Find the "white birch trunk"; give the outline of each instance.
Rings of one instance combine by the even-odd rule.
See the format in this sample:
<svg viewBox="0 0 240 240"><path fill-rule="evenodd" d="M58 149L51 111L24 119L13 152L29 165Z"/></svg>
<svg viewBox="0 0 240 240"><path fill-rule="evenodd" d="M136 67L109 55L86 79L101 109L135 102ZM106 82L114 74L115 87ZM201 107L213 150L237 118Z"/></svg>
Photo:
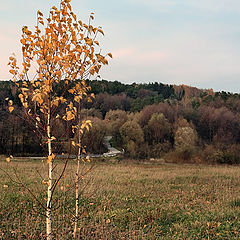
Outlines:
<svg viewBox="0 0 240 240"><path fill-rule="evenodd" d="M77 224L79 208L79 175L80 159L80 153L79 154L78 152L77 165L75 181L75 219L74 228L73 237L76 238L77 228ZM79 148L79 152L80 152L80 147Z"/></svg>
<svg viewBox="0 0 240 240"><path fill-rule="evenodd" d="M51 157L52 155L51 137L50 120L50 111L48 111L47 129L48 143L48 156L50 156L50 161L48 164L48 183L47 198L47 202L46 221L46 226L47 240L52 240L52 230L51 207L52 189L52 170L53 166Z"/></svg>
<svg viewBox="0 0 240 240"><path fill-rule="evenodd" d="M77 165L76 171L75 184L75 220L74 225L73 238L76 238L77 228L77 224L79 209L79 170L80 166L81 150L81 139L80 122L80 111L81 109L80 104L79 102L78 113L78 130L79 128L78 135L78 148Z"/></svg>

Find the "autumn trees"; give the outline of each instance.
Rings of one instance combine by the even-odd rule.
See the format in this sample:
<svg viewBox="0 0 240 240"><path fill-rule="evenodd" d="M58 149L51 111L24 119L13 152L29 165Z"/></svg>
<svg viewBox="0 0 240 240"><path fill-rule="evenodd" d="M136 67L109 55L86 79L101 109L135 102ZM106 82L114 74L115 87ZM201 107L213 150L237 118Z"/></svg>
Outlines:
<svg viewBox="0 0 240 240"><path fill-rule="evenodd" d="M240 140L239 129L239 95L235 94L219 93L208 95L201 91L187 104L172 98L159 103L146 106L140 111L131 111L134 98L129 98L135 94L136 99L139 96L144 97L150 94L146 83L146 92L144 86L133 88L134 84L124 86L118 82L99 81L98 83L95 81L87 81L94 89L96 97L92 102L83 101L81 113L82 120L91 117L95 124L90 132L85 132L83 136L83 144L87 145L86 152L102 153L104 149L102 140L104 135L113 135L113 144L119 147L119 149L125 148L125 154L131 157L135 157L131 153L127 151L127 137L124 142L120 132L120 129L126 121L134 121L139 124L144 134L144 140L136 152L135 156L139 156L139 158L160 157L169 152L177 150L179 152L189 147L197 153L202 154L205 148L210 149L208 145L213 146L212 151L216 151L224 146L229 146L232 144L239 144ZM12 144L11 140L6 142L6 134L2 134L0 140L0 144L7 146L9 154ZM122 104L127 98L130 105L130 110L125 111ZM59 127L63 124L62 119L58 118L55 122ZM130 95L125 98L120 92L124 89ZM16 135L22 134L16 127L9 132L16 132ZM2 91L3 96L7 96L8 88ZM163 130L167 132L162 139L161 134L162 129ZM71 94L68 92L67 101L71 101ZM61 134L56 134L53 129L54 136L58 138ZM105 93L99 93L100 89L107 90ZM77 119L67 122L76 124ZM7 113L5 118L4 113L2 120L7 121ZM115 95L108 94L115 91ZM20 107L14 111L21 111ZM60 112L67 112L63 108ZM99 141L90 141L95 138ZM233 147L231 151L238 148ZM6 104L1 108L5 109ZM14 149L17 149L14 142ZM26 145L23 149L28 149ZM10 99L14 99L14 95ZM18 140L22 137L18 136ZM222 162L226 160L218 160ZM191 92L187 93L189 96ZM150 121L152 117L154 120Z"/></svg>
<svg viewBox="0 0 240 240"><path fill-rule="evenodd" d="M18 88L19 92L18 96L22 104L29 123L34 127L34 131L39 137L42 143L47 142L48 155L47 159L48 169L47 192L46 221L46 225L47 239L52 239L52 200L54 196L54 190L59 180L54 174L54 161L55 155L52 142L62 140L53 135L53 127L56 121L71 121L76 119L76 124L71 128L78 133L79 139L77 143L80 152L82 148L80 139L84 128L89 128L90 121L81 121L81 101L85 96L91 101L92 96L87 96L90 89L86 83L86 79L99 72L100 68L108 63L106 56L113 57L110 53L106 55L102 55L97 38L98 33L104 34L101 28L92 26L91 23L94 18L93 13L90 16L88 23L84 23L76 17L72 10L69 0L62 0L59 8L53 6L50 11L49 16L45 19L40 11L37 12L37 22L32 31L26 25L22 29L22 37L20 41L22 46L22 56L23 60L20 68L14 55L9 58L10 73L13 75L12 79ZM14 105L12 99L8 99L8 108L11 113L14 109Z"/></svg>

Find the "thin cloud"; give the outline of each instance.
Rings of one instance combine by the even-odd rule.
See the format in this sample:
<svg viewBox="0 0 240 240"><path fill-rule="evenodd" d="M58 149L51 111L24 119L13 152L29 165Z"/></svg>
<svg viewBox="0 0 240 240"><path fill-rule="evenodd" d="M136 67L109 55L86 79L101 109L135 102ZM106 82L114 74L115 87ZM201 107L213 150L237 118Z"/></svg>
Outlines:
<svg viewBox="0 0 240 240"><path fill-rule="evenodd" d="M196 0L191 0L190 3L191 6L198 9L216 13L219 12L239 12L240 10L240 1L238 0L200 0L202 1Z"/></svg>
<svg viewBox="0 0 240 240"><path fill-rule="evenodd" d="M182 1L176 0L147 0L149 1L141 0L130 0L130 3L134 4L141 5L155 12L169 12L174 11L178 8L183 8L188 9L188 11L192 9L193 11L197 9L197 10L204 11L207 13L230 12L240 12L240 1L238 0L180 0Z"/></svg>
<svg viewBox="0 0 240 240"><path fill-rule="evenodd" d="M155 7L161 8L158 10L163 10L163 11L171 7L178 5L179 1L173 0L147 0L149 1L141 0L130 0L130 2L135 4L147 6L145 7L150 7L157 8Z"/></svg>
<svg viewBox="0 0 240 240"><path fill-rule="evenodd" d="M124 58L128 56L134 55L135 51L133 48L123 48L121 49L120 49L112 51L112 53L115 59L119 59Z"/></svg>

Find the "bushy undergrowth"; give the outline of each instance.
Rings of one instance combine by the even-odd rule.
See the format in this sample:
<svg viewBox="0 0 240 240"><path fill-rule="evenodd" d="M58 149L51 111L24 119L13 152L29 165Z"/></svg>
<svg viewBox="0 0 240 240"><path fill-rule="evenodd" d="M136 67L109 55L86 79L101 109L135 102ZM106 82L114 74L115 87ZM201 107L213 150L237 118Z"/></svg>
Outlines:
<svg viewBox="0 0 240 240"><path fill-rule="evenodd" d="M214 164L240 164L240 145L238 144L234 144L230 145L207 145L203 147L186 147L178 148L174 150L167 153L164 157L164 158L167 162L180 163L193 163Z"/></svg>
<svg viewBox="0 0 240 240"><path fill-rule="evenodd" d="M206 147L204 153L203 151L203 155L208 163L233 164L239 164L240 162L240 154L239 156L240 150L240 145L238 144L234 144L232 145L221 145L215 146L211 145Z"/></svg>
<svg viewBox="0 0 240 240"><path fill-rule="evenodd" d="M175 150L168 153L164 156L167 162L178 163L199 163L203 161L199 157L198 151L199 149L195 147L183 147L181 148L175 149Z"/></svg>

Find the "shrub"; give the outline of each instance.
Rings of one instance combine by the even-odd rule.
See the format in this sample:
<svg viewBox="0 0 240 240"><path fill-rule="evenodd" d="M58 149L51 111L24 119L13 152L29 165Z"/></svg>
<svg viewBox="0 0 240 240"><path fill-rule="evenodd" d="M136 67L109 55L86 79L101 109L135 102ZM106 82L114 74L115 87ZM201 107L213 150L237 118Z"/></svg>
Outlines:
<svg viewBox="0 0 240 240"><path fill-rule="evenodd" d="M172 147L170 142L169 141L165 141L162 143L155 144L151 146L150 156L156 158L161 157L168 152L169 152Z"/></svg>
<svg viewBox="0 0 240 240"><path fill-rule="evenodd" d="M141 151L139 150L143 147L141 147L144 142L144 136L143 131L138 123L135 121L128 120L128 121L124 123L120 129L120 133L123 140L123 143L126 150L126 153L130 156L135 158L141 156Z"/></svg>
<svg viewBox="0 0 240 240"><path fill-rule="evenodd" d="M220 145L216 146L210 145L206 146L206 147L203 153L203 158L205 158L207 163L220 164L239 164L240 162L240 158L239 154L240 150L240 145L238 144L234 144L230 145Z"/></svg>
<svg viewBox="0 0 240 240"><path fill-rule="evenodd" d="M182 163L198 163L202 160L198 157L198 152L196 148L197 147L181 147L183 148L179 148L174 151L169 152L165 157L167 162Z"/></svg>

